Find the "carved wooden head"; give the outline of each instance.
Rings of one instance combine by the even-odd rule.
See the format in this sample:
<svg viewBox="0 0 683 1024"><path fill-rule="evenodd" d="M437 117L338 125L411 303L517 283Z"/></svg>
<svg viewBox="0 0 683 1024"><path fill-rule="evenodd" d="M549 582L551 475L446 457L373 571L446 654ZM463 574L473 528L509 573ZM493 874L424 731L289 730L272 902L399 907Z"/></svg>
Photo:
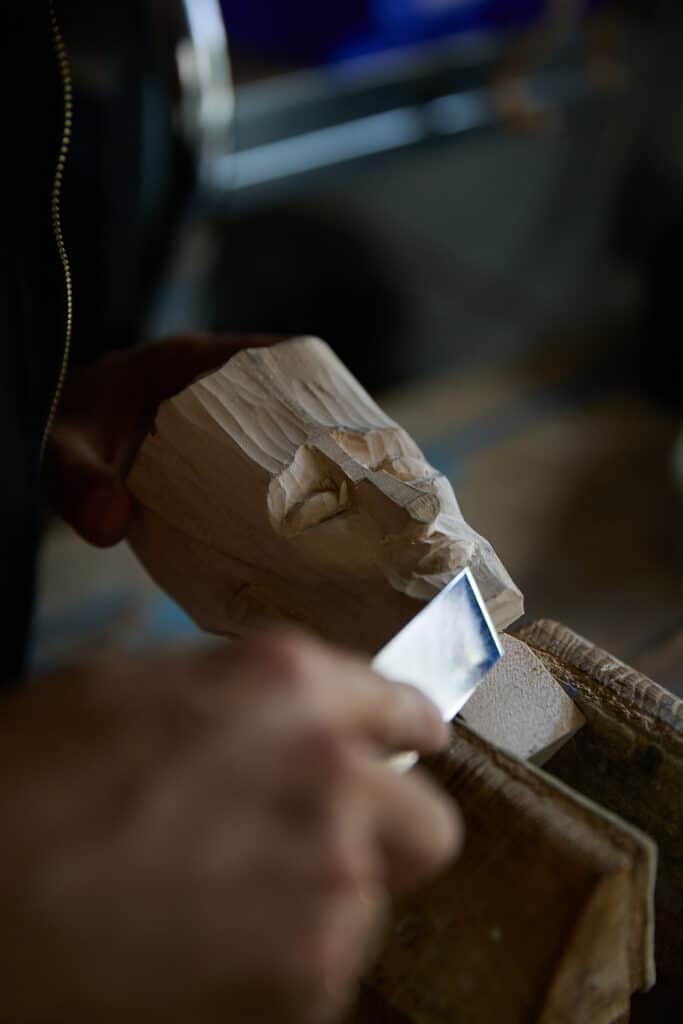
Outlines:
<svg viewBox="0 0 683 1024"><path fill-rule="evenodd" d="M388 418L323 342L305 337L267 349L246 350L160 407L154 432L145 441L128 481L141 506L130 540L154 576L202 626L212 632L232 633L276 615L305 623L329 638L375 651L465 564L471 565L497 625L506 625L521 613L521 596L489 545L465 524L449 482L432 468L409 436Z"/></svg>

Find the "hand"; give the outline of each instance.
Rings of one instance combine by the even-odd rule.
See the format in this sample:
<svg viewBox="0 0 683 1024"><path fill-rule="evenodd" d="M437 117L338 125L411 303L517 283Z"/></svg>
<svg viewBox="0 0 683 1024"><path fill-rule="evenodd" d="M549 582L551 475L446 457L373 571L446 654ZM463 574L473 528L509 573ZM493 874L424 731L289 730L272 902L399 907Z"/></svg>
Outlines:
<svg viewBox="0 0 683 1024"><path fill-rule="evenodd" d="M263 635L234 651L126 660L39 681L29 692L0 704L0 907L0 1019L23 1022L214 1024L218 1021L329 1024L346 1009L376 938L386 895L418 882L445 864L460 842L454 804L417 773L398 775L386 762L389 749L434 751L448 736L434 708L413 689L379 680L363 663L296 634Z"/></svg>
<svg viewBox="0 0 683 1024"><path fill-rule="evenodd" d="M139 447L153 424L159 404L165 399L181 391L199 375L220 366L242 348L273 344L280 338L244 335L220 337L187 335L166 342L143 346L107 355L88 366L72 370L69 375L50 439L49 452L50 496L55 508L86 541L104 548L116 544L126 536L133 509L133 499L126 488L125 479Z"/></svg>

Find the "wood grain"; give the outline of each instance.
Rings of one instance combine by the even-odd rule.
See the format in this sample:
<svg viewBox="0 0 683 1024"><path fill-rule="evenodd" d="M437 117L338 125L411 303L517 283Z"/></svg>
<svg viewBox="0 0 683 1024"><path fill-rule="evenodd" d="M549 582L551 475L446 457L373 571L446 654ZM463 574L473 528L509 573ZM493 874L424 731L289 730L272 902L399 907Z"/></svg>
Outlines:
<svg viewBox="0 0 683 1024"><path fill-rule="evenodd" d="M246 350L160 407L154 430L144 443L127 482L140 504L130 543L155 579L210 633L237 633L277 616L307 624L327 638L374 653L466 564L472 569L495 622L501 629L522 614L522 597L488 543L465 523L449 482L428 464L413 439L382 411L325 344L306 337L265 349Z"/></svg>
<svg viewBox="0 0 683 1024"><path fill-rule="evenodd" d="M505 653L461 711L460 718L469 728L492 744L524 760L529 760L540 766L558 751L585 723L585 718L575 703L534 653L523 641L504 633L501 638Z"/></svg>
<svg viewBox="0 0 683 1024"><path fill-rule="evenodd" d="M490 747L461 724L455 724L450 751L431 766L435 777L458 801L465 817L468 837L463 858L426 890L398 906L388 946L368 981L356 1021L395 1020L423 1024L452 1021L462 1024L584 1024L612 1024L627 1014L632 991L652 984L652 962L650 916L655 856L654 845L635 830L534 767Z"/></svg>
<svg viewBox="0 0 683 1024"><path fill-rule="evenodd" d="M523 629L520 634L572 696L586 717L587 725L546 765L549 772L646 832L658 844L659 858L655 903L657 985L646 998L633 1001L632 1021L638 1022L683 1020L683 701L558 623L542 621Z"/></svg>

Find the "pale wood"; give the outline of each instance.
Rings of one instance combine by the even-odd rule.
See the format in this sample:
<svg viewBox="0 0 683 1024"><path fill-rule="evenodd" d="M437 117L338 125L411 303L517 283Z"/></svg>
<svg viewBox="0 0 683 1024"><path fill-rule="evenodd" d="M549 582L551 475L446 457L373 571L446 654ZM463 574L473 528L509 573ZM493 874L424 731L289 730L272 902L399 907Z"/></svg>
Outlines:
<svg viewBox="0 0 683 1024"><path fill-rule="evenodd" d="M461 723L455 723L450 751L432 765L435 777L460 804L469 835L462 858L434 884L397 906L389 942L376 968L370 974L357 1021L400 1021L404 1024L522 1024L612 1024L627 1017L632 992L652 984L651 911L655 846L642 834L536 768L490 747Z"/></svg>
<svg viewBox="0 0 683 1024"><path fill-rule="evenodd" d="M465 565L471 566L496 625L502 629L522 613L522 597L489 544L465 524L449 482L429 465L412 439L378 407L323 341L304 337L267 349L246 350L160 407L153 433L145 440L128 482L140 505L130 542L153 576L205 630L221 634L238 633L276 615L306 624L327 638L374 653Z"/></svg>
<svg viewBox="0 0 683 1024"><path fill-rule="evenodd" d="M540 660L524 642L505 633L501 638L505 652L503 659L494 667L461 712L460 717L469 728L497 747L540 766L556 753L585 723L585 718L577 706Z"/></svg>
<svg viewBox="0 0 683 1024"><path fill-rule="evenodd" d="M683 701L560 624L544 621L525 628L520 635L533 649L551 673L565 686L585 716L588 724L546 766L550 772L606 808L632 822L657 842L659 857L655 903L657 984L647 998L635 1001L631 1017L634 1023L683 1021Z"/></svg>

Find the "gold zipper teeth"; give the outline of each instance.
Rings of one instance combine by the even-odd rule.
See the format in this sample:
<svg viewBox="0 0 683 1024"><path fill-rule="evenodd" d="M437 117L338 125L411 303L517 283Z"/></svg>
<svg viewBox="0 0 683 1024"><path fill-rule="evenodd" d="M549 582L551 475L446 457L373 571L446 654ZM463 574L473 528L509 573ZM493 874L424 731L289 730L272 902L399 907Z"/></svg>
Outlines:
<svg viewBox="0 0 683 1024"><path fill-rule="evenodd" d="M40 455L41 466L63 392L70 357L73 328L73 283L70 263L64 240L61 216L61 201L64 173L70 146L73 121L73 86L70 62L55 10L54 0L50 2L50 16L53 46L62 82L64 105L62 138L59 150L51 197L51 217L54 238L59 260L63 271L66 301L66 323L63 352L57 381L41 442Z"/></svg>

